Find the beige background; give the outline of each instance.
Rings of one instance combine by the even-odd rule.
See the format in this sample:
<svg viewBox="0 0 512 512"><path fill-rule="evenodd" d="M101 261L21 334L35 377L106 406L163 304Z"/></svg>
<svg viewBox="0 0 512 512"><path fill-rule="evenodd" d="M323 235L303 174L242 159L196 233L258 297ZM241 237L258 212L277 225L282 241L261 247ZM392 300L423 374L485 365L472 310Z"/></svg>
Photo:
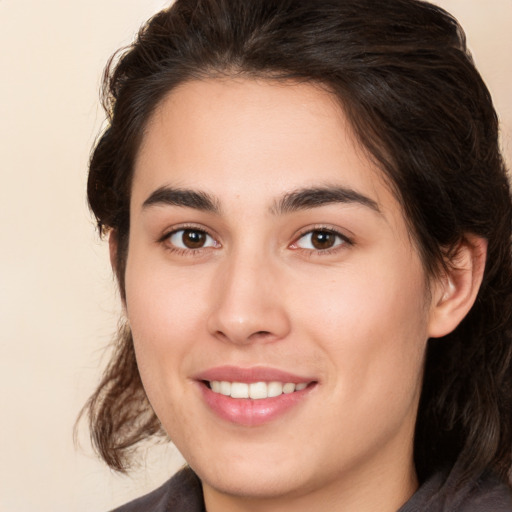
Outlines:
<svg viewBox="0 0 512 512"><path fill-rule="evenodd" d="M98 105L98 91L103 65L114 50L130 41L142 22L166 3L162 0L89 0L85 3L66 0L0 0L0 244L0 490L0 512L86 512L107 510L158 485L181 461L173 449L162 447L149 452L148 459L132 477L115 476L91 454L86 432L82 432L83 449L75 450L72 439L73 422L99 376L102 356L115 328L118 308L105 245L98 240L86 206L85 188L88 153L104 117ZM503 124L503 143L508 161L512 161L512 35L512 0L439 0L439 4L456 14L466 29L475 59L490 88Z"/></svg>

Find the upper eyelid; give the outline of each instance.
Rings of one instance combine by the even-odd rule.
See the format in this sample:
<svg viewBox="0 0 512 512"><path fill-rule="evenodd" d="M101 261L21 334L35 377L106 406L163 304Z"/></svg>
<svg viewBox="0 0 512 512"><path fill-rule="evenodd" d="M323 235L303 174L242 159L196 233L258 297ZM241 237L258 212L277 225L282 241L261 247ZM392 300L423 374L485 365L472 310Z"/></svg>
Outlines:
<svg viewBox="0 0 512 512"><path fill-rule="evenodd" d="M349 234L345 232L339 228L333 226L327 225L315 225L299 230L293 238L294 241L291 243L294 243L301 238L306 235L316 231L327 231L339 236L348 242L352 243L353 234Z"/></svg>
<svg viewBox="0 0 512 512"><path fill-rule="evenodd" d="M191 223L186 223L180 224L165 229L163 235L157 241L162 242L169 238L171 235L177 232L186 230L199 231L206 233L209 236L213 238L217 241L219 241L219 238L213 231L206 227Z"/></svg>

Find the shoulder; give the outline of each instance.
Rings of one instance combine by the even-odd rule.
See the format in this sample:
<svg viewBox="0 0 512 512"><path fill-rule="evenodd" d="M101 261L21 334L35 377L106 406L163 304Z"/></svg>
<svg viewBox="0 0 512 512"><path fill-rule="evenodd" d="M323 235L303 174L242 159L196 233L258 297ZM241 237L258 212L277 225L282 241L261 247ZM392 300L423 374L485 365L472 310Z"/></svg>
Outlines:
<svg viewBox="0 0 512 512"><path fill-rule="evenodd" d="M479 478L468 482L462 486L455 486L454 472L450 474L440 473L435 475L423 484L410 500L401 508L399 512L500 512L512 512L512 492L511 487L490 474L484 474Z"/></svg>
<svg viewBox="0 0 512 512"><path fill-rule="evenodd" d="M483 512L487 511L500 512L512 512L512 491L510 487L496 478L489 476L480 478L473 486L471 490L461 502L460 512Z"/></svg>
<svg viewBox="0 0 512 512"><path fill-rule="evenodd" d="M111 511L114 512L139 512L143 510L145 512L204 512L204 506L201 483L199 479L190 468L186 467L180 471L160 487L148 494Z"/></svg>

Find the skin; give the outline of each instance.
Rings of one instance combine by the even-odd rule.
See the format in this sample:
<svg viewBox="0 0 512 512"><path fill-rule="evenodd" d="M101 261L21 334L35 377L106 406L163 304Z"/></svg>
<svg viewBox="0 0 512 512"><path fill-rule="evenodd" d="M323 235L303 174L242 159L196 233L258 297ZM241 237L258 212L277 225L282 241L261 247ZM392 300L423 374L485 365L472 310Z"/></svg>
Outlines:
<svg viewBox="0 0 512 512"><path fill-rule="evenodd" d="M131 202L131 221L126 276L126 313L133 335L140 373L150 401L164 428L202 481L207 511L301 511L322 509L336 511L395 511L412 495L418 485L413 463L413 438L427 338L442 335L454 328L472 304L483 264L474 265L477 244L462 244L458 255L466 270L428 280L400 207L381 175L359 147L341 109L330 94L316 86L241 79L192 81L170 92L151 118L136 160ZM228 364L245 368L267 366L307 377L317 383L304 399L286 413L261 426L235 425L217 416L204 402L195 376L205 369ZM288 194L309 188L337 189L356 193L348 200L326 201L282 210L278 206ZM207 194L216 210L168 203L153 194L163 187ZM205 237L203 247L182 247L184 226ZM320 250L312 243L320 230L329 230L332 247Z"/></svg>

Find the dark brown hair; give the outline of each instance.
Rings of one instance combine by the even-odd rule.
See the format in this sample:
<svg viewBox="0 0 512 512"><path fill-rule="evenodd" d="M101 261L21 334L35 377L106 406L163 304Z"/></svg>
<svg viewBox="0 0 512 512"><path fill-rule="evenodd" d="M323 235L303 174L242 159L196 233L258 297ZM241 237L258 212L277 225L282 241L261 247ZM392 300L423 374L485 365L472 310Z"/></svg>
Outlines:
<svg viewBox="0 0 512 512"><path fill-rule="evenodd" d="M133 164L149 117L168 92L185 81L223 75L242 75L322 84L337 96L363 147L383 171L402 205L428 275L435 274L468 233L488 239L488 258L483 281L474 307L455 331L441 339L429 340L415 440L415 462L420 479L458 461L466 477L490 469L505 479L511 465L512 435L512 317L511 205L510 190L498 144L498 124L491 98L466 49L464 33L454 18L440 8L418 0L178 0L171 7L158 13L142 28L135 42L108 65L104 82L104 99L109 123L92 152L87 194L101 233L112 232L118 242L117 278L124 298L124 273L130 223L129 208ZM130 331L124 329L118 338L115 352L99 386L87 404L94 443L105 461L116 470L127 470L132 448L141 440L163 431L146 398L137 368Z"/></svg>

